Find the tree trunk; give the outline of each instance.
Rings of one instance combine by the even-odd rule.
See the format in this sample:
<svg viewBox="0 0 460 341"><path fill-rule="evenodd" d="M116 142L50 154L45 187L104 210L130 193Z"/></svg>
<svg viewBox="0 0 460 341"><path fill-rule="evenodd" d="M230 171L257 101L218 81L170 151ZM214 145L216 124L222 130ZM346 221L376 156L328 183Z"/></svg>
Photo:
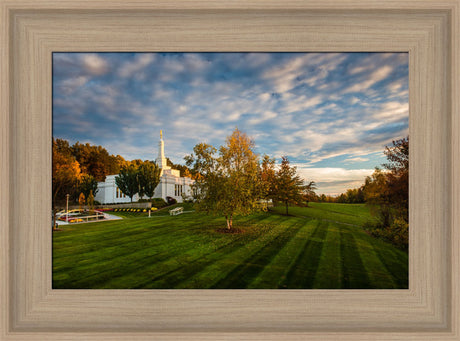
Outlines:
<svg viewBox="0 0 460 341"><path fill-rule="evenodd" d="M228 216L230 217L226 216L227 224L227 229L230 230L232 229L232 215Z"/></svg>
<svg viewBox="0 0 460 341"><path fill-rule="evenodd" d="M288 203L286 200L285 205L286 211L286 215L288 215Z"/></svg>

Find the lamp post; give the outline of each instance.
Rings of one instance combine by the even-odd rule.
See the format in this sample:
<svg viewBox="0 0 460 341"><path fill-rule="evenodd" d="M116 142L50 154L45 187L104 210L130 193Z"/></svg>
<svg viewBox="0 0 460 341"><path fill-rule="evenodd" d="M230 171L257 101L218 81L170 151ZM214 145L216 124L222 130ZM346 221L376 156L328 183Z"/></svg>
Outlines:
<svg viewBox="0 0 460 341"><path fill-rule="evenodd" d="M68 208L69 196L71 195L67 194L66 195L66 222L68 222Z"/></svg>

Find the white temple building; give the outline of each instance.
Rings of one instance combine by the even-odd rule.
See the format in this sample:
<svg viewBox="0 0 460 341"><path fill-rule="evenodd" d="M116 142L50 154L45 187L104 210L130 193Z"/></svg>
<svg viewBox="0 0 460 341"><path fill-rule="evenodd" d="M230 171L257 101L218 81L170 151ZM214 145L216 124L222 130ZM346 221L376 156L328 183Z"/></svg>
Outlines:
<svg viewBox="0 0 460 341"><path fill-rule="evenodd" d="M156 161L157 166L161 168L160 175L160 181L158 185L155 189L154 198L163 198L166 202L168 197L176 198L177 202L183 202L183 193L187 198L192 194L190 185L191 186L195 181L187 177L181 177L179 170L173 169L167 165L167 160L164 151L164 143L162 133L160 130L160 137L158 157ZM98 190L94 199L98 201L102 204L131 203L130 198L122 193L116 185L115 179L118 174L106 176L105 181L98 183ZM133 202L136 202L140 199L138 194L135 194L133 198ZM142 199L148 199L145 195Z"/></svg>

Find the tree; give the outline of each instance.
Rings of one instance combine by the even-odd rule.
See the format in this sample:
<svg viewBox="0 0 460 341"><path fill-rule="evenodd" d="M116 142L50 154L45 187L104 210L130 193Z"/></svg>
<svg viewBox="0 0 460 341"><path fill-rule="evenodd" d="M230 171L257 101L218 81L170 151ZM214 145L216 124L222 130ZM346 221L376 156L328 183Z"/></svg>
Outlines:
<svg viewBox="0 0 460 341"><path fill-rule="evenodd" d="M262 193L260 184L258 156L253 151L255 144L247 135L236 128L231 135L227 137L225 145L220 147L218 157L216 147L203 143L196 145L193 150L195 153L185 158L188 167L192 166L192 174L199 174L193 186L194 195L197 210L206 212L210 214L221 215L225 217L228 231L233 229L233 216L238 215L247 215L260 209L258 203Z"/></svg>
<svg viewBox="0 0 460 341"><path fill-rule="evenodd" d="M317 190L316 184L314 181L310 181L304 188L303 199L305 201L307 208L309 202L317 200L317 196L315 192L316 188Z"/></svg>
<svg viewBox="0 0 460 341"><path fill-rule="evenodd" d="M386 172L377 168L374 172L371 177L367 177L363 190L365 198L368 204L373 206L373 210L377 212L383 226L390 226L395 218L403 219L407 224L408 220L408 196L409 164L409 138L407 137L399 140L393 141L391 146L386 146L384 152L389 162L382 165L387 170Z"/></svg>
<svg viewBox="0 0 460 341"><path fill-rule="evenodd" d="M68 146L68 141L58 139L53 141L53 145L52 152L53 156L52 171L52 179L53 203L65 200L66 194L70 194L73 199L76 200L77 189L78 183L81 177L81 170L79 164L72 155Z"/></svg>
<svg viewBox="0 0 460 341"><path fill-rule="evenodd" d="M116 186L117 185L121 192L130 197L131 203L133 200L133 196L139 192L139 188L138 173L136 166L132 164L121 168L119 175L115 177Z"/></svg>
<svg viewBox="0 0 460 341"><path fill-rule="evenodd" d="M276 191L276 178L275 159L268 156L268 155L264 155L261 161L260 168L260 177L263 199L274 199Z"/></svg>
<svg viewBox="0 0 460 341"><path fill-rule="evenodd" d="M81 179L80 177L79 188L80 192L82 192L87 199L91 191L95 195L98 191L98 183L95 178L91 175L87 174L82 174Z"/></svg>
<svg viewBox="0 0 460 341"><path fill-rule="evenodd" d="M283 156L280 168L276 174L276 187L275 198L279 201L285 204L286 211L286 215L288 215L288 208L289 204L297 204L301 202L303 198L303 194L305 187L301 178L297 174L297 168L294 166L290 166L290 162L286 156Z"/></svg>
<svg viewBox="0 0 460 341"><path fill-rule="evenodd" d="M371 211L378 216L383 226L389 226L392 221L392 205L391 200L389 196L388 190L387 175L380 168L376 168L374 172L371 176L366 177L364 188L364 194L367 205L371 206Z"/></svg>
<svg viewBox="0 0 460 341"><path fill-rule="evenodd" d="M386 146L384 152L389 162L383 165L385 168L395 174L401 175L399 174L408 172L409 168L409 137L407 137L399 140L393 141L391 146Z"/></svg>
<svg viewBox="0 0 460 341"><path fill-rule="evenodd" d="M192 178L192 174L190 172L188 168L186 168L184 172L183 177Z"/></svg>
<svg viewBox="0 0 460 341"><path fill-rule="evenodd" d="M154 163L149 161L146 161L141 164L138 169L139 191L139 196L147 195L151 200L154 195L155 189L160 181L160 173L161 169Z"/></svg>
<svg viewBox="0 0 460 341"><path fill-rule="evenodd" d="M78 201L79 203L79 209L81 210L82 207L85 203L85 195L82 193L80 193Z"/></svg>
<svg viewBox="0 0 460 341"><path fill-rule="evenodd" d="M92 190L91 190L89 195L87 199L87 203L91 211L92 210L94 209L94 196Z"/></svg>
<svg viewBox="0 0 460 341"><path fill-rule="evenodd" d="M98 181L104 181L106 175L118 173L120 168L120 161L124 159L119 156L116 157L109 154L106 149L100 146L90 145L89 143L83 144L77 142L70 148L72 153L72 154L80 164L83 172L93 176Z"/></svg>
<svg viewBox="0 0 460 341"><path fill-rule="evenodd" d="M408 208L409 200L408 202L409 190L409 137L407 137L399 140L393 141L391 146L386 146L384 152L389 162L382 166L389 171L387 176L388 185L387 192L389 199L393 204L393 208L397 211L397 217L404 219L408 224Z"/></svg>

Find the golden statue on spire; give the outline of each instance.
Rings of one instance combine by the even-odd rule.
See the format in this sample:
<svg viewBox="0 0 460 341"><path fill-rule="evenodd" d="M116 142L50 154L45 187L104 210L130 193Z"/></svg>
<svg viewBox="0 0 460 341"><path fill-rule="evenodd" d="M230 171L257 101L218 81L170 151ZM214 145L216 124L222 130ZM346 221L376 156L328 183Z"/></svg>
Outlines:
<svg viewBox="0 0 460 341"><path fill-rule="evenodd" d="M160 139L162 139L163 133L162 135L162 130L160 130Z"/></svg>

